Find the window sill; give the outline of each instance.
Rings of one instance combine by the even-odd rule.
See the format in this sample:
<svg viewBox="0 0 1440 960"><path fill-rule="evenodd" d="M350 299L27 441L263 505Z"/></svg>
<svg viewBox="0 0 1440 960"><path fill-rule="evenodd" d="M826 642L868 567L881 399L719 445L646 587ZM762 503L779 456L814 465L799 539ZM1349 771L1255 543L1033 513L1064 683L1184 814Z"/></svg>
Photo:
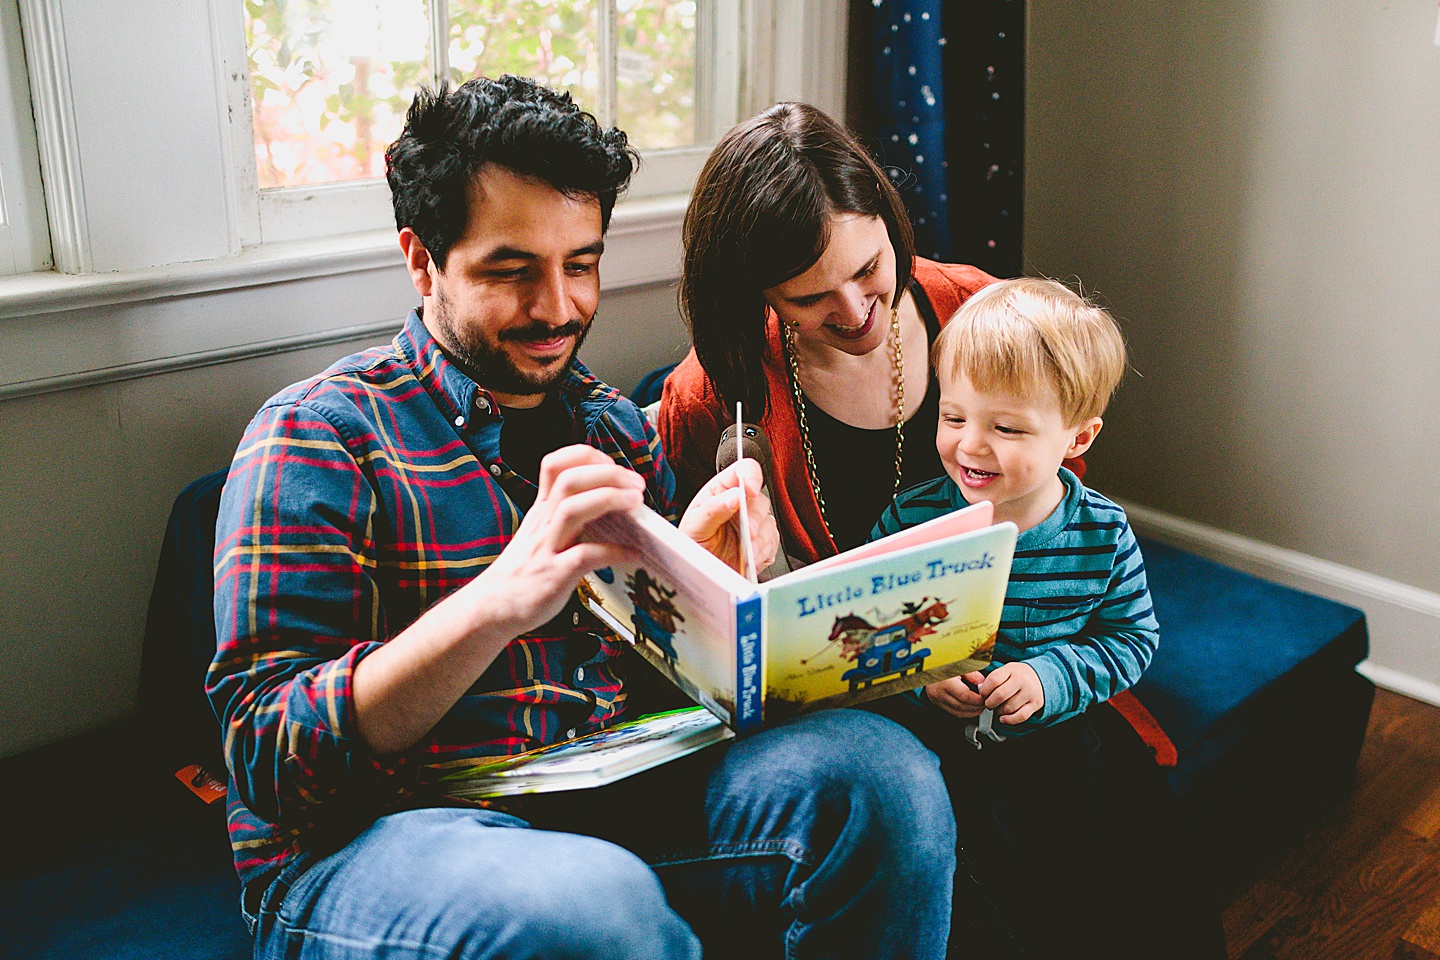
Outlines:
<svg viewBox="0 0 1440 960"><path fill-rule="evenodd" d="M387 229L312 240L286 242L254 247L229 258L179 263L119 273L72 275L47 272L0 278L0 320L50 313L245 288L253 286L403 266L393 230ZM602 289L614 290L677 279L679 275L679 232L689 196L681 194L620 203L616 206L607 235L607 252L602 265Z"/></svg>
<svg viewBox="0 0 1440 960"><path fill-rule="evenodd" d="M255 247L231 257L108 274L76 275L41 273L0 279L0 399L44 393L383 335L398 326L414 299L392 229L338 237ZM675 195L620 203L612 216L602 268L602 289L610 291L675 280L680 270L680 230L688 197Z"/></svg>

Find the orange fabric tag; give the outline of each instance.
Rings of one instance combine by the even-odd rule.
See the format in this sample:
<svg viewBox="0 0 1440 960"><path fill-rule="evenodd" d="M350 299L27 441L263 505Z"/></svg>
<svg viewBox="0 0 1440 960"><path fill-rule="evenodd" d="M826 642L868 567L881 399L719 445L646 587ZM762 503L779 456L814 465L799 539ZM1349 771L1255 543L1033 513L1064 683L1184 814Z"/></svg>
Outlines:
<svg viewBox="0 0 1440 960"><path fill-rule="evenodd" d="M203 767L197 764L191 764L175 772L175 776L192 792L203 801L209 804L221 799L226 795L226 785Z"/></svg>
<svg viewBox="0 0 1440 960"><path fill-rule="evenodd" d="M1178 765L1178 751L1159 723L1130 690L1125 690L1111 698L1109 702L1129 723L1153 753L1157 764L1162 767L1172 768Z"/></svg>

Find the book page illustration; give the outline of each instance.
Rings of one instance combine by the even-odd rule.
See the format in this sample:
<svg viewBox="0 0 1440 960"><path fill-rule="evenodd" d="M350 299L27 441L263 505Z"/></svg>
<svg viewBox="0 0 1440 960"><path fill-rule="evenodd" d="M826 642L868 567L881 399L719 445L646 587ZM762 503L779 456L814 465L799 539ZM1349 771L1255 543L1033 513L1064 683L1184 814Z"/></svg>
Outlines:
<svg viewBox="0 0 1440 960"><path fill-rule="evenodd" d="M765 710L766 722L812 707L854 704L987 666L998 626L1014 548L1015 526L1001 523L940 544L926 544L807 576L808 568L772 584L767 596L767 676Z"/></svg>
<svg viewBox="0 0 1440 960"><path fill-rule="evenodd" d="M629 721L574 739L513 756L452 761L432 767L443 773L442 782L448 795L469 799L596 786L636 773L732 737L733 733L705 708L693 707Z"/></svg>
<svg viewBox="0 0 1440 960"><path fill-rule="evenodd" d="M741 578L673 528L654 526L654 521L631 514L606 516L592 525L590 536L630 547L636 555L634 560L590 573L582 582L579 593L590 609L620 635L633 643L642 655L689 696L730 724L736 709L736 672L735 597L710 565L689 555L690 550L676 549L676 537L719 567L732 581Z"/></svg>

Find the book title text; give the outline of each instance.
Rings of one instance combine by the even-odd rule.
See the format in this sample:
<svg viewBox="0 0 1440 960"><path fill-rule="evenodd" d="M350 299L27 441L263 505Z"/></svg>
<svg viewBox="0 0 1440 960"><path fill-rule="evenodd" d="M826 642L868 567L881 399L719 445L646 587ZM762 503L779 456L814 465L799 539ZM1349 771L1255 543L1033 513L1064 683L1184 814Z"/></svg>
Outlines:
<svg viewBox="0 0 1440 960"><path fill-rule="evenodd" d="M825 610L924 582L937 580L975 570L993 568L995 559L988 551L977 558L956 562L933 560L916 569L903 572L892 572L871 577L869 583L848 584L837 589L796 598L799 607L798 616L806 617Z"/></svg>

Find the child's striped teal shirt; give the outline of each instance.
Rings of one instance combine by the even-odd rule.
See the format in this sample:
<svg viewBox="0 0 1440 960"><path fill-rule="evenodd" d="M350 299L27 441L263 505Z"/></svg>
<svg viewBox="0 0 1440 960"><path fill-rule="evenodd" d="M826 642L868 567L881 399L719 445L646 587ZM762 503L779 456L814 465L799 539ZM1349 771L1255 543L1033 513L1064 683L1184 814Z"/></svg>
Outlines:
<svg viewBox="0 0 1440 960"><path fill-rule="evenodd" d="M1006 735L1022 733L1066 719L1134 684L1151 661L1160 638L1147 586L1142 558L1122 507L1083 485L1070 470L1059 469L1066 495L1048 519L1019 535L994 654L995 665L1024 659L1043 682L1044 708L1023 724L1004 728ZM873 540L969 505L955 482L946 475L903 491L876 523Z"/></svg>

